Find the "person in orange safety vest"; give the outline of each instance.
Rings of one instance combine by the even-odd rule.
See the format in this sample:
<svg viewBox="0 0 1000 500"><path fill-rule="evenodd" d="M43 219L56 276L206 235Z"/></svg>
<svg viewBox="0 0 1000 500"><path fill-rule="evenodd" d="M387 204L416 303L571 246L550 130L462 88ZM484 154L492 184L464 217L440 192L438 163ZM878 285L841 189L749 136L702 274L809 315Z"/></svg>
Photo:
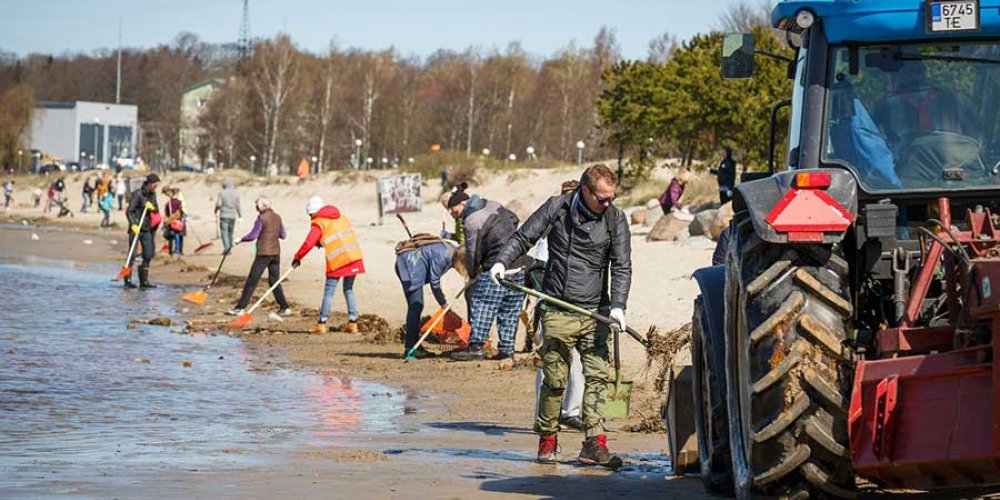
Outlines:
<svg viewBox="0 0 1000 500"><path fill-rule="evenodd" d="M326 333L332 300L339 281L343 278L343 288L348 310L348 333L358 333L357 319L358 313L353 288L356 276L365 272L361 248L350 220L332 205L325 205L321 197L313 196L307 203L307 212L312 221L310 231L304 242L295 255L292 266L297 268L306 254L315 247L322 248L326 259L326 280L319 320L309 333Z"/></svg>

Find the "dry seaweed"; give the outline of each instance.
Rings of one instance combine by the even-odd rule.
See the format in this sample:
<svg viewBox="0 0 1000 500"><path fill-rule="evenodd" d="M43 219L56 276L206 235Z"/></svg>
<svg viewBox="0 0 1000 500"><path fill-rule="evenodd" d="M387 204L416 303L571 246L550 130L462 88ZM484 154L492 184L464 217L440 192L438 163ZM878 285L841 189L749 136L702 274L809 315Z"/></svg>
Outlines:
<svg viewBox="0 0 1000 500"><path fill-rule="evenodd" d="M652 368L655 362L660 371L656 378L656 390L662 391L668 379L673 359L676 355L690 344L692 328L691 322L671 331L662 333L651 327L647 335L649 342L647 368Z"/></svg>

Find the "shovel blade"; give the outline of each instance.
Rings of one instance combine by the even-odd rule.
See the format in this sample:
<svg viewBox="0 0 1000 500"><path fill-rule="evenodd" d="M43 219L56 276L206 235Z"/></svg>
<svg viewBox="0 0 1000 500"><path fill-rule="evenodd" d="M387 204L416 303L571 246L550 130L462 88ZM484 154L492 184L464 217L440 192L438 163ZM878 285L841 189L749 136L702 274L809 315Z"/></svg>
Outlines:
<svg viewBox="0 0 1000 500"><path fill-rule="evenodd" d="M207 294L205 290L197 290L186 294L181 298L184 300L199 305L203 305L207 297Z"/></svg>
<svg viewBox="0 0 1000 500"><path fill-rule="evenodd" d="M214 242L210 241L209 241L198 246L194 251L194 253L198 253L212 246Z"/></svg>
<svg viewBox="0 0 1000 500"><path fill-rule="evenodd" d="M248 313L244 313L234 320L228 325L228 330L241 330L249 324L252 319L252 314Z"/></svg>
<svg viewBox="0 0 1000 500"><path fill-rule="evenodd" d="M117 276L114 281L120 281L125 279L129 277L131 273L131 267L123 267Z"/></svg>
<svg viewBox="0 0 1000 500"><path fill-rule="evenodd" d="M614 419L627 419L629 414L630 408L632 385L632 381L622 381L613 385L609 388L608 395L604 408L604 417L609 420Z"/></svg>

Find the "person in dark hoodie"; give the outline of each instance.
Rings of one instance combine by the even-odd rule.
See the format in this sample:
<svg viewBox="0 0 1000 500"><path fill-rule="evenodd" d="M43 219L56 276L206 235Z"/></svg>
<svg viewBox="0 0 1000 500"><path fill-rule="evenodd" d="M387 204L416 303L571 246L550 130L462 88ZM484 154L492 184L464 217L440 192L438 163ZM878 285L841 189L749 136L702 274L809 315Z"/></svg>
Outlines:
<svg viewBox="0 0 1000 500"><path fill-rule="evenodd" d="M405 330L404 357L417 342L421 334L421 317L424 305L423 285L429 285L436 301L441 308L448 307L447 299L441 287L441 278L450 269L454 267L460 274L465 275L464 250L451 240L441 240L426 244L412 244L412 239L397 245L395 270L407 301L407 312ZM430 355L422 347L413 353L412 358L423 358Z"/></svg>
<svg viewBox="0 0 1000 500"><path fill-rule="evenodd" d="M286 231L280 216L272 210L270 202L265 198L259 198L255 204L259 214L251 231L235 244L257 241L256 255L243 289L242 294L236 306L226 313L235 316L240 316L250 302L253 293L265 269L268 271L268 281L271 286L280 278L280 240L286 238ZM272 293L279 306L278 314L284 316L291 315L291 309L279 284Z"/></svg>
<svg viewBox="0 0 1000 500"><path fill-rule="evenodd" d="M732 148L728 146L723 146L723 157L717 169L710 169L710 173L717 176L717 180L719 189L720 204L726 204L732 197L732 191L735 185L736 169L736 164L732 156Z"/></svg>
<svg viewBox="0 0 1000 500"><path fill-rule="evenodd" d="M497 202L483 199L476 195L469 196L464 189L458 189L449 199L447 205L453 218L462 220L465 237L466 265L470 278L477 280L472 286L470 313L471 333L467 350L452 353L451 358L458 361L483 360L483 347L495 318L500 341L496 360L513 358L514 342L519 314L524 297L523 293L508 289L491 280L486 272L496 261L498 255L503 247L516 231L519 221L517 216ZM520 284L524 283L525 274L522 269L505 276L508 280ZM521 254L519 264L526 264L528 259Z"/></svg>
<svg viewBox="0 0 1000 500"><path fill-rule="evenodd" d="M291 266L298 267L306 254L315 247L323 249L326 261L326 281L319 320L309 333L327 333L327 325L333 298L339 281L343 279L343 288L348 311L348 333L358 333L358 312L353 289L355 278L365 272L362 252L350 220L332 205L325 205L320 197L314 196L307 202L307 213L312 221L310 231L294 258Z"/></svg>
<svg viewBox="0 0 1000 500"><path fill-rule="evenodd" d="M150 173L141 187L133 193L130 199L126 214L129 225L129 241L130 247L135 237L139 239L142 249L142 262L138 269L140 287L144 289L156 287L148 281L149 267L155 255L155 233L162 218L160 214L156 198L156 189L160 181L156 173ZM124 287L129 288L137 287L131 282L131 274L124 279ZM133 254L128 266L132 266L137 255ZM146 215L142 217L145 209Z"/></svg>

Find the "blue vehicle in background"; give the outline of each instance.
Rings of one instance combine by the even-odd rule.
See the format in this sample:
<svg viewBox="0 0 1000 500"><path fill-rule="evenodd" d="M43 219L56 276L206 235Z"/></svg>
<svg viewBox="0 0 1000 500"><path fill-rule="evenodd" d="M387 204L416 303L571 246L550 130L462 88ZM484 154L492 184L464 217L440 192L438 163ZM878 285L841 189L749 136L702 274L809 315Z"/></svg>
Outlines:
<svg viewBox="0 0 1000 500"><path fill-rule="evenodd" d="M815 0L779 2L772 13L772 24L796 54L789 67L790 110L788 152L783 168L737 185L733 201L734 219L724 239L724 262L694 273L702 292L695 303L692 339L694 409L701 473L706 489L745 498L757 494L799 497L853 497L869 486L924 489L1000 484L1000 343L993 339L1000 328L1000 295L991 290L1000 280L1000 174L1000 0ZM753 36L737 34L724 39L722 78L751 78L757 52Z"/></svg>

